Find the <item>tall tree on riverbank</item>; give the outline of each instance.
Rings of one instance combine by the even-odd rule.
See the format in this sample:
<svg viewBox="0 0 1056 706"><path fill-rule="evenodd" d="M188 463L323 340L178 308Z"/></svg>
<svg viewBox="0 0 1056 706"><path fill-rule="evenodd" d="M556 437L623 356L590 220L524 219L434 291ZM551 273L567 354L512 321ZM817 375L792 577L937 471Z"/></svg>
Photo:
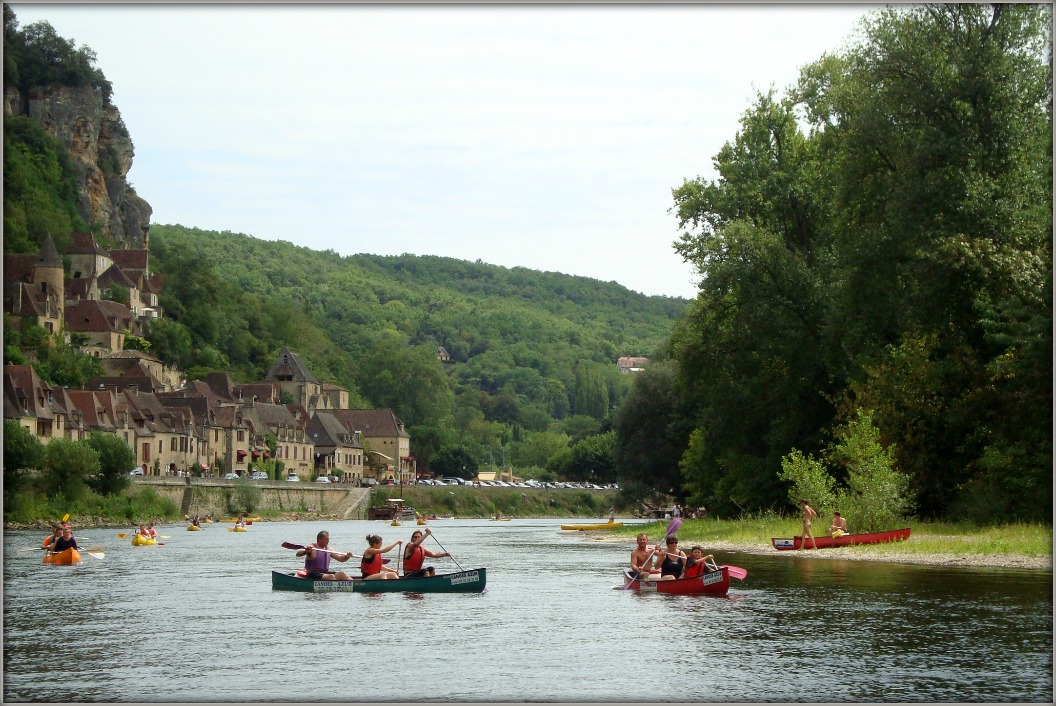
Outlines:
<svg viewBox="0 0 1056 706"><path fill-rule="evenodd" d="M885 9L864 20L862 42L807 67L787 99L763 94L745 115L738 136L715 159L719 181L689 180L673 192L680 226L689 228L675 247L702 275L700 295L672 337L672 353L698 420L681 464L696 498L721 511L760 509L783 501L785 490L776 479L781 458L795 447L809 454L821 450L834 430L863 413L871 413L884 445L895 448L895 464L909 476L923 516L1051 518L1052 103L1049 34L1051 8L1038 5L932 5Z"/></svg>

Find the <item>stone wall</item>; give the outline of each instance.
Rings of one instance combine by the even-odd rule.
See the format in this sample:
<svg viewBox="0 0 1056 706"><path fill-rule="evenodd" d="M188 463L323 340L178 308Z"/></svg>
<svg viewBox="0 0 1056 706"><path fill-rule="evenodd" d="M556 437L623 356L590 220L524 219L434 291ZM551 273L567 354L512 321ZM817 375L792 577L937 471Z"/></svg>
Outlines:
<svg viewBox="0 0 1056 706"><path fill-rule="evenodd" d="M282 482L255 482L253 486L261 489L261 499L253 512L279 512L284 513L337 515L343 519L365 519L370 501L370 489L339 485ZM185 514L206 516L209 512L218 519L231 515L228 499L237 496L238 481L228 481L193 478L176 478L156 479L134 479L134 486L150 485L160 496L172 499Z"/></svg>

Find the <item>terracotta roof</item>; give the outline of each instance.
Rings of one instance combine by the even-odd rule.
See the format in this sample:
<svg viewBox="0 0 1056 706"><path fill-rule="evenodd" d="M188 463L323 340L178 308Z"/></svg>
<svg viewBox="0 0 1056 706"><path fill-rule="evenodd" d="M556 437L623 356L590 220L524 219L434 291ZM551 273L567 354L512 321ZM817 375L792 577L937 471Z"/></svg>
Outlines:
<svg viewBox="0 0 1056 706"><path fill-rule="evenodd" d="M125 270L138 270L146 272L149 258L149 251L146 249L120 249L116 248L109 251L109 255L115 264Z"/></svg>
<svg viewBox="0 0 1056 706"><path fill-rule="evenodd" d="M71 236L71 244L67 250L67 254L83 254L100 255L109 257L109 254L99 246L92 234L83 232L74 232Z"/></svg>

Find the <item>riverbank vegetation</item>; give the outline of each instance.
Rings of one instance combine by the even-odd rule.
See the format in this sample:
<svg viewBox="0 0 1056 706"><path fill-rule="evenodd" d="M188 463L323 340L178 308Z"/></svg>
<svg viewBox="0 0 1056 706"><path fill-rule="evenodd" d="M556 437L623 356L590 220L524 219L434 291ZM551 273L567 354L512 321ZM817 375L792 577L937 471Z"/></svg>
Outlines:
<svg viewBox="0 0 1056 706"><path fill-rule="evenodd" d="M983 526L968 522L914 521L905 524L913 529L908 541L863 546L781 553L827 558L884 560L917 563L954 563L1052 568L1053 534L1051 525L1042 523L1013 523ZM791 537L801 534L800 521L770 513L761 513L735 520L709 518L684 520L676 533L684 550L697 543L708 549L767 554L775 553L770 539L774 537ZM621 527L610 531L614 537L626 538L629 547L637 533L646 532L653 543L664 537L670 520ZM816 524L828 521L822 516Z"/></svg>

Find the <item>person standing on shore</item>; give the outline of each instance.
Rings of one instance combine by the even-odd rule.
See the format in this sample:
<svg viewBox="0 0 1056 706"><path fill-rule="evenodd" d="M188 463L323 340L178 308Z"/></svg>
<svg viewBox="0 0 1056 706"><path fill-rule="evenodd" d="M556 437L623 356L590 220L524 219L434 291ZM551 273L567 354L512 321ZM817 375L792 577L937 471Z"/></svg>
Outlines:
<svg viewBox="0 0 1056 706"><path fill-rule="evenodd" d="M817 512L811 507L806 499L800 499L800 505L803 512L802 521L802 535L800 548L806 548L806 540L809 535L814 549L817 549L816 541L811 531L811 520L817 517Z"/></svg>

